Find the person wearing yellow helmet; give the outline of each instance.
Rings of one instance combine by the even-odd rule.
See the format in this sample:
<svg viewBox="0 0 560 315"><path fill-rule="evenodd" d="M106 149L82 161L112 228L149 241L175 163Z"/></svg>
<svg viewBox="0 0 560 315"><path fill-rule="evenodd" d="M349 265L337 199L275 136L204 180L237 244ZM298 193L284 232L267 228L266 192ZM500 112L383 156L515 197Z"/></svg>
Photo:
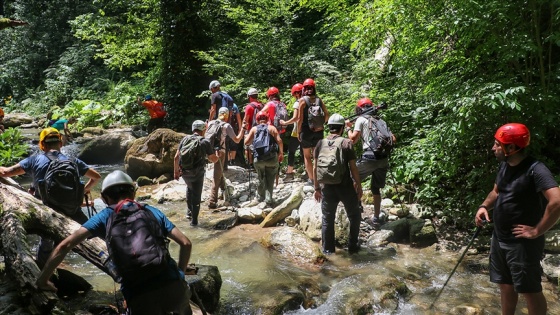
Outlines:
<svg viewBox="0 0 560 315"><path fill-rule="evenodd" d="M547 303L542 291L541 280L542 269L540 264L543 256L545 242L544 233L554 226L560 217L560 190L550 170L544 164L527 155L526 148L530 142L530 131L525 125L518 123L507 123L496 130L492 151L500 163L493 188L479 207L475 217L475 224L481 228L485 221L494 223L493 234L490 246L490 281L496 284L500 287L502 314L515 314L519 293L526 299L529 315L547 314ZM492 209L492 218L488 215Z"/></svg>

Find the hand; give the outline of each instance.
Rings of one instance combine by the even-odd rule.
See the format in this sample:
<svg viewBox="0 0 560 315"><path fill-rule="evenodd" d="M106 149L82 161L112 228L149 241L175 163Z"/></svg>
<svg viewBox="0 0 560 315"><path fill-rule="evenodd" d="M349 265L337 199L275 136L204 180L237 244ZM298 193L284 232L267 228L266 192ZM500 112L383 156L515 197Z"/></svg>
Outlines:
<svg viewBox="0 0 560 315"><path fill-rule="evenodd" d="M281 151L278 155L278 161L280 164L283 160L283 154Z"/></svg>
<svg viewBox="0 0 560 315"><path fill-rule="evenodd" d="M47 281L46 283L42 283L36 282L37 287L39 290L46 291L50 291L57 292L58 289L55 286L51 281Z"/></svg>
<svg viewBox="0 0 560 315"><path fill-rule="evenodd" d="M522 238L533 239L538 237L539 236L538 232L535 227L524 225L514 225L512 230L512 234L517 238Z"/></svg>
<svg viewBox="0 0 560 315"><path fill-rule="evenodd" d="M279 123L284 126L285 125L286 125L285 121L284 120L280 120Z"/></svg>
<svg viewBox="0 0 560 315"><path fill-rule="evenodd" d="M314 199L318 202L320 202L322 199L322 194L321 190L315 190L314 195Z"/></svg>
<svg viewBox="0 0 560 315"><path fill-rule="evenodd" d="M354 183L354 188L357 194L359 200L360 198L361 200L363 193L361 183Z"/></svg>
<svg viewBox="0 0 560 315"><path fill-rule="evenodd" d="M301 133L298 133L297 137L299 142L301 143Z"/></svg>
<svg viewBox="0 0 560 315"><path fill-rule="evenodd" d="M346 120L345 123L346 127L352 128L351 127L353 126L353 122L349 120Z"/></svg>
<svg viewBox="0 0 560 315"><path fill-rule="evenodd" d="M489 217L488 212L485 208L481 207L480 207L477 212L475 216L475 223L476 225L481 227L483 226L485 222L489 222L491 221Z"/></svg>
<svg viewBox="0 0 560 315"><path fill-rule="evenodd" d="M184 274L187 275L195 275L198 273L198 269L200 269L193 264L189 264L185 269Z"/></svg>

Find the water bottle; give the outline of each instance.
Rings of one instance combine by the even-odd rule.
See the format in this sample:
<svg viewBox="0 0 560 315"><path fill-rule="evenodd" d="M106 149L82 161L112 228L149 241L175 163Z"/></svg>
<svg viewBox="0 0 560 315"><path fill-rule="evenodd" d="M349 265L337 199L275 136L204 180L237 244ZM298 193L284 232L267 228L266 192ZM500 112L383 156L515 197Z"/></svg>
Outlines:
<svg viewBox="0 0 560 315"><path fill-rule="evenodd" d="M109 275L113 278L115 282L120 283L122 279L120 275L118 273L117 268L109 255L103 251L101 251L98 256L100 257L103 264L106 268Z"/></svg>

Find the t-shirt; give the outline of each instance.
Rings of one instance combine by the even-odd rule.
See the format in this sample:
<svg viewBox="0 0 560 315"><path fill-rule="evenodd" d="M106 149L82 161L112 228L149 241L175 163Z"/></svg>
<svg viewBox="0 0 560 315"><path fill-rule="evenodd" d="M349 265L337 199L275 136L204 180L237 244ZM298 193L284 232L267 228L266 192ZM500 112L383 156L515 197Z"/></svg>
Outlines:
<svg viewBox="0 0 560 315"><path fill-rule="evenodd" d="M214 120L218 118L219 107L220 109L222 106L222 94L220 94L224 92L219 91L214 93L211 96L211 104L216 104L216 110L213 118L211 119ZM239 112L240 114L240 112L237 105L233 103L233 108L232 112L229 113L229 119L234 119Z"/></svg>
<svg viewBox="0 0 560 315"><path fill-rule="evenodd" d="M271 124L273 124L276 113L276 105L275 101L270 101L266 103L267 104L263 107L267 107L267 114L269 119L268 123Z"/></svg>
<svg viewBox="0 0 560 315"><path fill-rule="evenodd" d="M293 129L291 135L293 137L298 137L297 128L297 122L294 122L293 125ZM293 110L297 110L299 107L299 99L295 101L293 105Z"/></svg>
<svg viewBox="0 0 560 315"><path fill-rule="evenodd" d="M543 163L538 162L531 157L527 157L519 164L515 166L511 166L505 162L500 163L496 181L498 192L498 196L494 206L493 216L494 230L499 240L505 242L518 242L522 239L516 239L511 232L513 225L518 224L533 226L537 225L544 213L546 207L547 201L542 192L554 187L558 185L550 171ZM523 241L531 241L524 238ZM536 239L545 237L542 236Z"/></svg>
<svg viewBox="0 0 560 315"><path fill-rule="evenodd" d="M372 131L374 126L372 122L370 125L370 115L363 115L358 117L355 123L354 127L354 131L360 131L360 136L362 140L362 148L364 152L369 149L369 146L373 133ZM374 155L367 157L370 159L375 159ZM389 127L387 131L390 131ZM377 119L380 120L382 119Z"/></svg>
<svg viewBox="0 0 560 315"><path fill-rule="evenodd" d="M244 110L245 116L247 119L246 120L248 123L245 130L249 131L253 126L252 127L253 117L257 108L258 110L262 109L262 104L258 102L253 102L246 105Z"/></svg>
<svg viewBox="0 0 560 315"><path fill-rule="evenodd" d="M38 181L43 180L46 174L50 160L45 154L37 154L24 159L18 163L21 167L26 173L31 175L33 179L33 186L36 190L36 196L39 197ZM84 162L77 158L75 161L78 167L78 171L80 176L84 176L90 167ZM53 156L58 157L62 160L66 160L70 158L63 154L58 151L51 151Z"/></svg>
<svg viewBox="0 0 560 315"><path fill-rule="evenodd" d="M346 162L346 175L341 184L349 184L348 180L351 180L350 173L349 165L349 161L357 159L356 154L353 148L353 142L349 139L345 138L342 142L341 145L343 157ZM326 144L326 141L332 140L338 137L338 135L329 134L328 138L323 139L317 143L317 145L314 150L313 153L315 161L317 161L322 145Z"/></svg>
<svg viewBox="0 0 560 315"><path fill-rule="evenodd" d="M64 129L64 125L69 122L68 121L67 119L60 119L56 121L50 126L60 131L63 131Z"/></svg>
<svg viewBox="0 0 560 315"><path fill-rule="evenodd" d="M169 268L167 273L164 273L152 279L147 283L130 288L121 285L121 290L126 300L135 296L144 292L151 290L159 284L165 282L184 278L184 274L178 267L176 263L173 259L168 259ZM104 239L106 235L107 222L114 211L113 208L117 205L109 205L111 206L102 210L97 214L92 217L82 225L85 228L94 236ZM152 207L148 207L148 210L154 214L161 227L164 231L164 235L168 235L175 226L159 209Z"/></svg>
<svg viewBox="0 0 560 315"><path fill-rule="evenodd" d="M142 106L143 106L148 110L150 118L152 119L163 118L166 116L166 112L164 109L163 103L159 102L155 100L149 100L142 102Z"/></svg>

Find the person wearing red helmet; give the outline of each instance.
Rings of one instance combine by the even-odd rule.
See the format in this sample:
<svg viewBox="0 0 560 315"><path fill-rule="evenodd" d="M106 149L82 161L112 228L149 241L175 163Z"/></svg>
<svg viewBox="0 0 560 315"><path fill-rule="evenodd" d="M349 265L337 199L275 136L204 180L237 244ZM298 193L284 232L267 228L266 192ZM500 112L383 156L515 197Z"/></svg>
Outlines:
<svg viewBox="0 0 560 315"><path fill-rule="evenodd" d="M261 111L256 114L258 125L251 128L245 140L245 145L253 147L254 163L254 167L257 173L259 181L256 198L258 202L264 201L268 205L274 205L273 194L274 184L279 168L279 164L283 159L283 144L279 133L275 127L269 123L269 117L267 113Z"/></svg>
<svg viewBox="0 0 560 315"><path fill-rule="evenodd" d="M554 226L560 217L560 189L549 169L542 163L527 155L526 149L530 142L530 131L525 125L518 123L508 123L497 129L492 150L500 163L494 186L480 206L475 216L475 224L480 227L485 221L495 223L490 250L490 281L499 285L501 296L502 314L515 314L519 293L526 299L529 315L547 314L547 302L542 292L541 279L542 268L540 263L544 250L544 233ZM493 209L492 220L488 214Z"/></svg>
<svg viewBox="0 0 560 315"><path fill-rule="evenodd" d="M245 107L244 112L243 124L246 125L246 129L245 133L247 134L251 128L257 125L256 114L263 108L263 104L258 100L258 90L254 88L250 88L247 93L247 95L249 102ZM247 158L248 167L253 167L253 163L252 148L245 146L245 150Z"/></svg>
<svg viewBox="0 0 560 315"><path fill-rule="evenodd" d="M300 156L303 157L303 151L301 147L300 142L298 138L298 131L297 127L299 102L300 101L303 89L303 85L300 83L296 83L291 89L291 94L295 99L293 106L293 115L291 119L287 121L281 120L280 123L284 126L286 126L293 123L293 127L291 135L289 142L288 153L288 163L287 170L283 181L289 181L293 180L294 176L294 172L295 156L296 150L300 149Z"/></svg>
<svg viewBox="0 0 560 315"><path fill-rule="evenodd" d="M316 85L313 79L309 78L303 82L302 97L299 102L298 119L298 138L300 141L304 154L304 163L308 178L307 185L313 185L313 171L312 152L317 143L324 138L324 123L328 121L329 115L328 111L322 100L316 94Z"/></svg>
<svg viewBox="0 0 560 315"><path fill-rule="evenodd" d="M269 119L269 123L274 125L277 129L280 134L283 134L286 130L280 123L281 120L288 120L286 105L280 100L280 94L279 89L275 87L272 87L267 90L266 94L269 101L266 103L261 111L268 114Z"/></svg>
<svg viewBox="0 0 560 315"><path fill-rule="evenodd" d="M393 143L396 142L396 138L387 126L386 122L376 115L373 102L369 98L365 97L358 100L355 108L355 112L358 117L354 123L350 121L346 121L346 130L349 138L355 145L361 138L362 142L362 157L357 161L357 166L361 180L364 180L371 175L370 187L374 201L374 213L372 218L365 220L375 229L379 229L381 225L381 221L380 217L381 211L381 189L385 186L390 154L385 152L380 152L374 148L378 134L378 130L386 130L388 139Z"/></svg>

